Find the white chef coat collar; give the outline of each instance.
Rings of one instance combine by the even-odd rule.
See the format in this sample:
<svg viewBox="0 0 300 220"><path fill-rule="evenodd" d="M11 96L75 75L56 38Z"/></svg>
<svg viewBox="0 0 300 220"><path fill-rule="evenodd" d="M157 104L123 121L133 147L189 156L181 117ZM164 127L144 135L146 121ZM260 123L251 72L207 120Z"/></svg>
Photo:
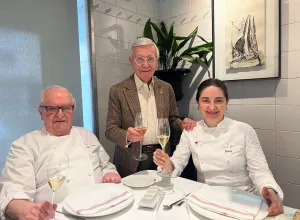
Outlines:
<svg viewBox="0 0 300 220"><path fill-rule="evenodd" d="M45 125L41 130L41 131L44 135L51 136L56 136L47 131L47 128L46 130ZM73 125L70 130L69 136L72 132L73 128Z"/></svg>
<svg viewBox="0 0 300 220"><path fill-rule="evenodd" d="M203 120L199 122L200 126L203 128L203 131L211 133L212 132L217 131L221 131L227 128L228 126L229 120L228 118L224 116L223 120L216 126L218 127L208 127L204 120Z"/></svg>

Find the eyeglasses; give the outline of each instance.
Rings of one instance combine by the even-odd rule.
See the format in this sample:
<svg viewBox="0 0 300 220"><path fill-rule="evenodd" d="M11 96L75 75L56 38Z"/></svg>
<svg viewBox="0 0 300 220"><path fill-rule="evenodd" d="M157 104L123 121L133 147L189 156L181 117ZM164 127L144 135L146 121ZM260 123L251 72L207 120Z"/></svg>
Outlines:
<svg viewBox="0 0 300 220"><path fill-rule="evenodd" d="M141 65L145 63L146 62L149 64L154 64L157 60L157 58L153 56L147 57L138 56L134 58L134 60L137 65Z"/></svg>
<svg viewBox="0 0 300 220"><path fill-rule="evenodd" d="M74 109L74 105L58 106L48 106L40 105L41 108L45 108L48 113L54 114L58 112L60 108L63 111L61 112L68 113L72 113L73 109Z"/></svg>

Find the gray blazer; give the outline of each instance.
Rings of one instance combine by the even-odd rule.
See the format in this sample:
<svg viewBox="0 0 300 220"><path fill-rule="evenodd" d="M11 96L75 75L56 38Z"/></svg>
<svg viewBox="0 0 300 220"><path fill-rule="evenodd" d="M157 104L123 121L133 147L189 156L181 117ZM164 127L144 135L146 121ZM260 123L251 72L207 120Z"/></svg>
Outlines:
<svg viewBox="0 0 300 220"><path fill-rule="evenodd" d="M126 134L128 127L134 127L134 120L136 113L141 111L136 85L134 79L134 75L131 75L130 77L119 83L111 87L109 97L108 110L105 136L111 141L116 144L114 159L114 163L118 171L122 177L133 174L137 171L138 163L140 163L133 158L133 155L137 155L139 151L139 142L133 143L131 144L131 148L125 148L126 142ZM182 122L179 117L178 110L176 103L174 92L170 84L153 77L154 81L154 89L157 111L157 118L169 118L170 125L172 129L181 130L181 126ZM165 148L169 151L169 145Z"/></svg>

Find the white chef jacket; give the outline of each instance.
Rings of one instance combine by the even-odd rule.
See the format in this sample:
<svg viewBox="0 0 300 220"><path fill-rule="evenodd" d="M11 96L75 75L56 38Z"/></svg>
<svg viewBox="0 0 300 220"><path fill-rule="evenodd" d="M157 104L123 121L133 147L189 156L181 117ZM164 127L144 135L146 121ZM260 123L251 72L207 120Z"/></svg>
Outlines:
<svg viewBox="0 0 300 220"><path fill-rule="evenodd" d="M277 191L281 199L283 199L283 192L275 180L268 166L257 136L253 128L249 125L245 123L230 119L225 117L215 128L208 128L203 120L197 123L197 126L191 131L183 131L180 141L173 155L170 159L174 166L174 170L171 176L179 176L187 164L191 153L194 164L197 169L197 178L199 182L207 183L209 185L216 185L229 186L255 193L259 195L261 193L264 186L272 188Z"/></svg>
<svg viewBox="0 0 300 220"><path fill-rule="evenodd" d="M90 183L100 183L103 175L107 172L117 172L114 165L109 162L109 157L95 135L91 132L83 128L73 126L69 135L63 136L54 136L47 132L45 128L34 131L24 136L13 142L2 174L2 180L0 183L0 218L4 219L5 210L8 203L13 199L24 199L36 202L44 200L51 201L52 191L47 182L47 177L45 164L47 163L47 157L54 151L65 151L69 157L69 169L66 180L62 186L55 191L54 203L59 203L71 192Z"/></svg>

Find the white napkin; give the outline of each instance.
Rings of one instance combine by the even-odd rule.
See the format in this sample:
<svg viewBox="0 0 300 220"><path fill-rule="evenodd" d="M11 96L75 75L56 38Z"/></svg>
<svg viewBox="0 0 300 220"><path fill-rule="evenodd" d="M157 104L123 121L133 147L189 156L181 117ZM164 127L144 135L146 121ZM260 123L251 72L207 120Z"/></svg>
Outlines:
<svg viewBox="0 0 300 220"><path fill-rule="evenodd" d="M228 187L223 187L211 186L204 184L201 188L191 195L188 199L189 201L202 208L215 213L229 217L245 220L253 220L257 215L263 202L263 200L259 197L250 193L240 190L236 190L232 188Z"/></svg>
<svg viewBox="0 0 300 220"><path fill-rule="evenodd" d="M95 184L89 185L81 190L71 194L64 200L65 205L66 205L74 212L80 215L91 215L96 214L113 207L125 201L133 196L132 190L122 184L104 183L102 184Z"/></svg>

